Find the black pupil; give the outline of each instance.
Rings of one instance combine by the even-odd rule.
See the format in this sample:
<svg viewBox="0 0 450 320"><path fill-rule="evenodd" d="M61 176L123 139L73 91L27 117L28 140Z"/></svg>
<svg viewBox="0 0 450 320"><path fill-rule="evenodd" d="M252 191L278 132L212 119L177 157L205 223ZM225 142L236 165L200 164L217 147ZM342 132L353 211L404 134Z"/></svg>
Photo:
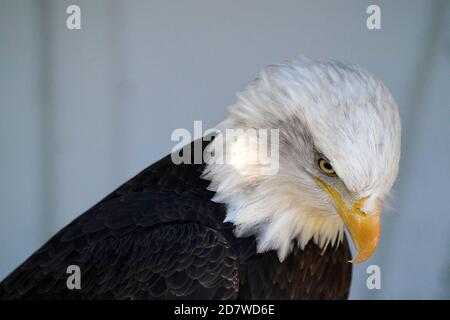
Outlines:
<svg viewBox="0 0 450 320"><path fill-rule="evenodd" d="M332 167L330 163L326 162L322 165L326 168L324 169L331 170L332 170Z"/></svg>

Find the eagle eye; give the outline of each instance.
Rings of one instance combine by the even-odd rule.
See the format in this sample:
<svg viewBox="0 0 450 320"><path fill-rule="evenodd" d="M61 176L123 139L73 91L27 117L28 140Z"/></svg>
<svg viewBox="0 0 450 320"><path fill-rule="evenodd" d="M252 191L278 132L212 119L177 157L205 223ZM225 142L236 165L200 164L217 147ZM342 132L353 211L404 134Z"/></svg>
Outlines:
<svg viewBox="0 0 450 320"><path fill-rule="evenodd" d="M326 159L321 156L317 156L316 162L320 170L325 174L331 176L336 176L336 173L333 168L330 162Z"/></svg>

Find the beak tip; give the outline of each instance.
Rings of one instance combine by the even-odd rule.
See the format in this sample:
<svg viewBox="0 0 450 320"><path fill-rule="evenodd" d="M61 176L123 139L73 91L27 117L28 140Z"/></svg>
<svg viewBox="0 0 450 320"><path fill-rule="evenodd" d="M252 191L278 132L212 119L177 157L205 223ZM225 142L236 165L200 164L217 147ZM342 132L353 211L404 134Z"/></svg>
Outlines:
<svg viewBox="0 0 450 320"><path fill-rule="evenodd" d="M348 261L351 263L354 264L359 264L364 262L369 258L361 258L358 256L356 256L356 257Z"/></svg>
<svg viewBox="0 0 450 320"><path fill-rule="evenodd" d="M356 223L349 223L351 236L356 249L356 253L352 260L349 261L353 264L358 264L366 261L372 256L376 249L379 241L381 230L380 218L379 213L360 219L355 219Z"/></svg>

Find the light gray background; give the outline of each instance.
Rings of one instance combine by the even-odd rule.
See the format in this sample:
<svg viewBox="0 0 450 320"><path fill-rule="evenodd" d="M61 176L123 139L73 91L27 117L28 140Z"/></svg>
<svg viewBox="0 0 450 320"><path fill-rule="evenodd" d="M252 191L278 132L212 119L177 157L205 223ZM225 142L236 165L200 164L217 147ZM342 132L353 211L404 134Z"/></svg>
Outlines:
<svg viewBox="0 0 450 320"><path fill-rule="evenodd" d="M203 120L206 128L213 126L225 116L226 106L233 102L235 93L265 65L278 62L301 53L312 58L332 58L361 64L386 82L400 105L403 125L403 144L400 176L396 185L391 209L383 216L383 237L376 254L368 263L355 266L351 298L450 298L450 138L450 1L256 1L180 1L24 1L0 0L0 279L4 277L55 232L134 174L170 151L173 146L169 136L175 128L192 128L193 120ZM82 12L82 30L70 31L65 28L66 6L74 3L80 5ZM383 289L370 291L366 287L366 267L369 263L381 265ZM382 12L382 30L369 31L366 27L366 7L374 3L380 5Z"/></svg>

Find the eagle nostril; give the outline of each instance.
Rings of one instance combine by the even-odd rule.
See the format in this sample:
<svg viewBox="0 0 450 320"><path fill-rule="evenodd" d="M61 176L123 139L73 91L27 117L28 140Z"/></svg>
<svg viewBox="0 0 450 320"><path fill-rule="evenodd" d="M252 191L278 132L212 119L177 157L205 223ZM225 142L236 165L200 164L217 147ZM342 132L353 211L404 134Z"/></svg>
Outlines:
<svg viewBox="0 0 450 320"><path fill-rule="evenodd" d="M355 202L354 206L354 210L361 215L365 216L366 215L371 211L366 209L366 202L369 197L363 197L361 198Z"/></svg>
<svg viewBox="0 0 450 320"><path fill-rule="evenodd" d="M356 208L366 215L371 214L380 210L380 203L379 198L375 195L370 195L372 196L367 196L362 198L355 203Z"/></svg>

